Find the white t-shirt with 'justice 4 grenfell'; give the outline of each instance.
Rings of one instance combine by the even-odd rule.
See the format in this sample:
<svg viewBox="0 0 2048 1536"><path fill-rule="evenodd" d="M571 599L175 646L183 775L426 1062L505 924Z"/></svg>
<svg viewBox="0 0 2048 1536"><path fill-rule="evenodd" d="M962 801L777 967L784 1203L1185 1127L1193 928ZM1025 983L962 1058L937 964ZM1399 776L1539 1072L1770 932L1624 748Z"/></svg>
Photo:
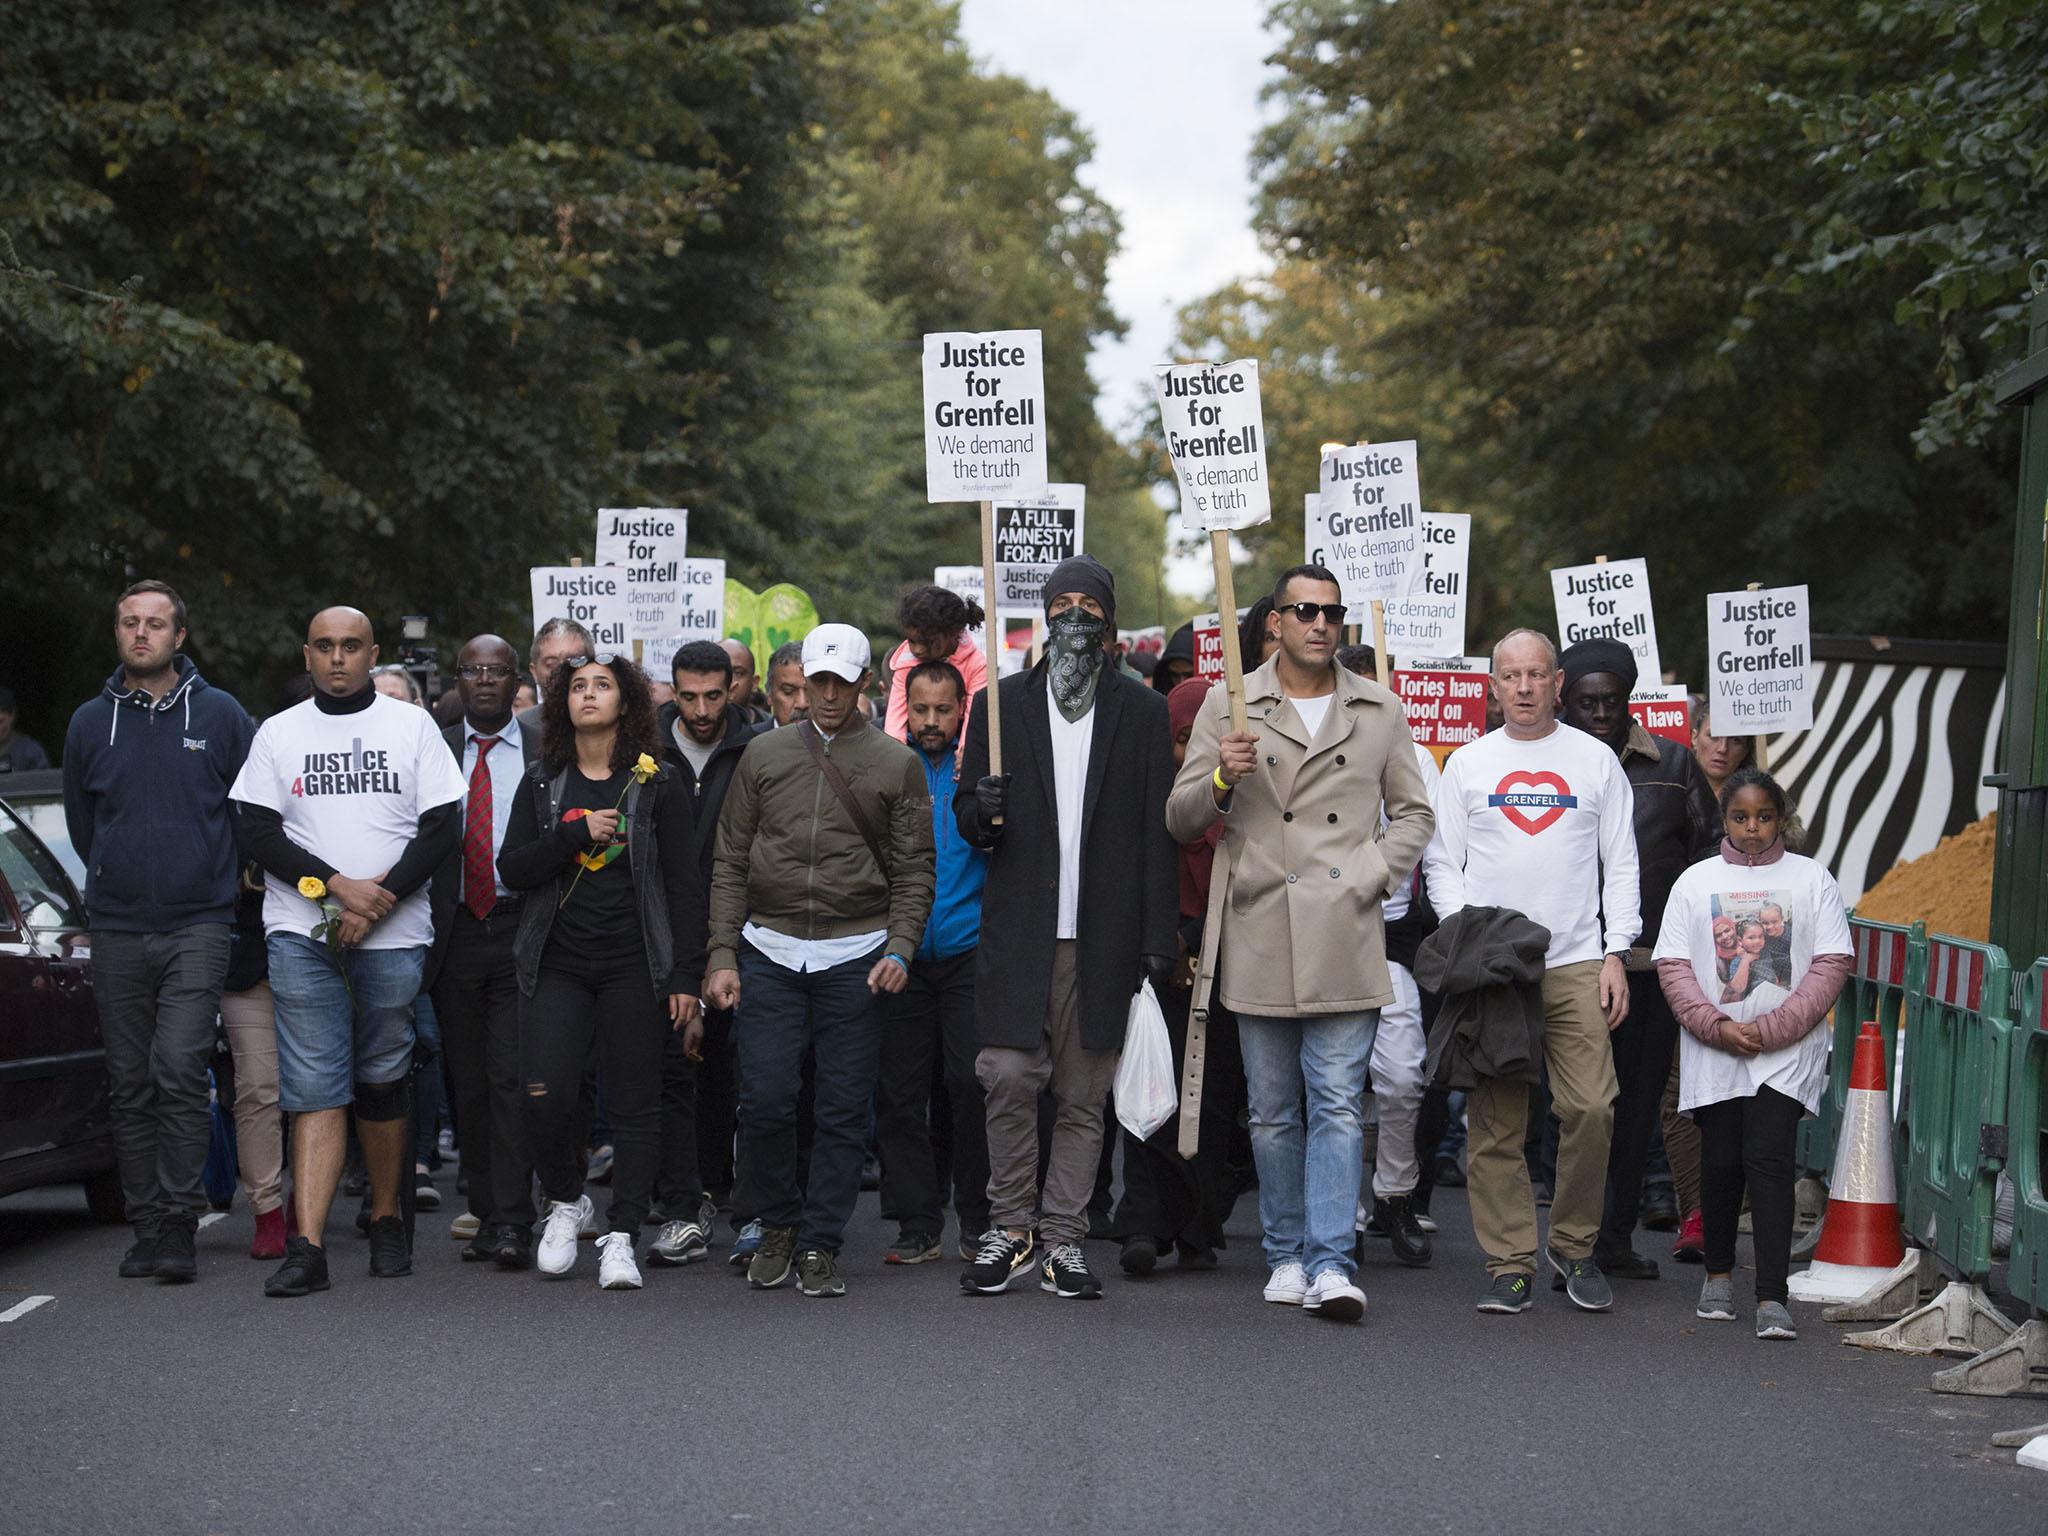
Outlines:
<svg viewBox="0 0 2048 1536"><path fill-rule="evenodd" d="M344 714L326 714L310 699L264 721L229 797L278 812L288 838L351 878L370 878L388 872L417 832L421 816L436 806L463 801L467 787L454 758L427 711L379 694L366 709ZM397 949L431 944L433 936L428 889L423 885L371 928L363 949ZM265 931L309 935L325 919L319 903L301 896L292 884L266 872Z"/></svg>
<svg viewBox="0 0 2048 1536"><path fill-rule="evenodd" d="M1458 749L1448 760L1435 801L1437 828L1423 857L1433 906L1444 919L1466 906L1493 906L1520 912L1552 934L1545 962L1550 969L1627 951L1641 932L1639 866L1633 827L1633 791L1611 746L1584 732L1558 722L1546 737L1518 741L1502 728Z"/></svg>

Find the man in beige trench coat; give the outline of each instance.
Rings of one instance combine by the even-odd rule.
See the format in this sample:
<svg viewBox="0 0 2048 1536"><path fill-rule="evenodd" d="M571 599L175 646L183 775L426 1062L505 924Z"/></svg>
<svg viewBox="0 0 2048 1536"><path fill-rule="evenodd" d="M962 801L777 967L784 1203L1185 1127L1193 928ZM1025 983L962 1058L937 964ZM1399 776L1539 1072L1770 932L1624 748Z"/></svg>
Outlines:
<svg viewBox="0 0 2048 1536"><path fill-rule="evenodd" d="M1216 688L1204 702L1168 802L1167 823L1177 841L1192 841L1220 816L1226 829L1212 892L1204 964L1239 1020L1266 1255L1271 1271L1264 1298L1342 1321L1362 1317L1366 1298L1354 1282L1351 1240L1362 1166L1362 1099L1381 1008L1394 997L1385 958L1382 901L1412 871L1430 837L1433 817L1401 704L1388 690L1335 665L1345 614L1340 586L1328 569L1305 564L1285 572L1273 592L1280 651L1244 680L1250 730L1230 733L1226 690Z"/></svg>

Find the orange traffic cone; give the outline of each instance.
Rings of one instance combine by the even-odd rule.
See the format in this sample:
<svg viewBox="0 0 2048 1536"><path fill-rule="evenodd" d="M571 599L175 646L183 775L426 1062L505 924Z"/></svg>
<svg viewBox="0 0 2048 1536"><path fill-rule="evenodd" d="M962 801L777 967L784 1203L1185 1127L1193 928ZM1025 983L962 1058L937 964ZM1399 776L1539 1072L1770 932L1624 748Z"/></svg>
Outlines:
<svg viewBox="0 0 2048 1536"><path fill-rule="evenodd" d="M1790 1297L1805 1302L1841 1303L1858 1299L1899 1266L1905 1257L1893 1162L1883 1040L1877 1024L1864 1023L1856 1043L1821 1238L1809 1269L1790 1278Z"/></svg>

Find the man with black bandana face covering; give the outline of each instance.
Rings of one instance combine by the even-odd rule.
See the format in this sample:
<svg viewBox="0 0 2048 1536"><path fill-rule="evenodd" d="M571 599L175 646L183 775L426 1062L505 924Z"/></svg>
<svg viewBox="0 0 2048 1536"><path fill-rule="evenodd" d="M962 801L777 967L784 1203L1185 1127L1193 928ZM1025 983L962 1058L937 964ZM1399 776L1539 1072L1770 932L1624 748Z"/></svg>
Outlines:
<svg viewBox="0 0 2048 1536"><path fill-rule="evenodd" d="M1174 773L1166 700L1106 664L1106 644L1116 631L1112 573L1085 554L1056 566L1045 586L1048 639L1040 664L997 685L1010 771L989 775L985 690L971 714L959 781L975 787L955 800L961 834L973 845L990 850L976 978L979 1079L987 1094L991 1227L961 1282L968 1293L998 1294L1031 1269L1037 1239L1040 1288L1065 1299L1093 1299L1102 1292L1080 1248L1103 1134L1103 1103L1114 1076L1132 996L1148 972L1160 983L1173 970L1178 902L1176 848L1164 825L1165 798ZM1039 1095L1049 1086L1057 1103L1042 1202L1036 1213Z"/></svg>

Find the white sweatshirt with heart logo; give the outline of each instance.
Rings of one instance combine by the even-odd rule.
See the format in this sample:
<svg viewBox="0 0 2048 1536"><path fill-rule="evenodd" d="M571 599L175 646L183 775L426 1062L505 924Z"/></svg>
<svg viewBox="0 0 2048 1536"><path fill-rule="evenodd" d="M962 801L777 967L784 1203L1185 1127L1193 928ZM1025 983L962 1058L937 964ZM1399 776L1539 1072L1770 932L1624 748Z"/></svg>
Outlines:
<svg viewBox="0 0 2048 1536"><path fill-rule="evenodd" d="M1552 968L1626 952L1641 932L1639 869L1633 829L1633 793L1615 752L1599 739L1560 722L1543 738L1524 741L1497 730L1456 750L1448 760L1436 799L1437 831L1423 857L1431 902L1442 918L1466 906L1496 906L1520 912L1552 933L1545 961Z"/></svg>

